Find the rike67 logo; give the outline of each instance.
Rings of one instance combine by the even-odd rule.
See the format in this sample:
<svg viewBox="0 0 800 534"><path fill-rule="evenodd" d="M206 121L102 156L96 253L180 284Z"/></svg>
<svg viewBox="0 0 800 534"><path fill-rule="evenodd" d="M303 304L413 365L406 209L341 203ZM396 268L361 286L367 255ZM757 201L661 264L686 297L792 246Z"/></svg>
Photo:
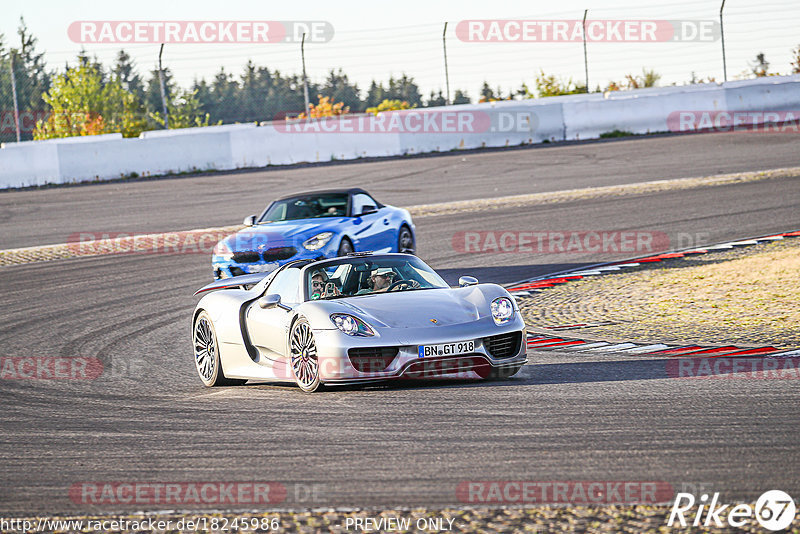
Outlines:
<svg viewBox="0 0 800 534"><path fill-rule="evenodd" d="M741 528L752 522L753 517L765 530L778 531L788 528L794 520L796 512L796 505L792 497L785 492L778 490L771 490L762 494L758 499L754 507L748 504L739 504L735 505L719 503L719 493L714 493L710 501L707 494L701 495L698 502L691 493L678 493L667 521L667 527L685 527L689 526L698 527L707 527L714 526L720 528L724 527L725 522L732 527Z"/></svg>

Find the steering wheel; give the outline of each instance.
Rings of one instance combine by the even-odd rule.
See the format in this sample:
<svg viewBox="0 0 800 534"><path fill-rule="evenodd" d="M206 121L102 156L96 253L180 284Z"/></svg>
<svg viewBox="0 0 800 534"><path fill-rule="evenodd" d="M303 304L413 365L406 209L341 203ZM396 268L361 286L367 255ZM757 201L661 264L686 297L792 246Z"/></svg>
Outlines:
<svg viewBox="0 0 800 534"><path fill-rule="evenodd" d="M397 288L402 286L406 286L405 289L397 289L400 290L405 290L411 288L415 289L420 287L419 281L413 280L408 280L402 279L396 281L389 286L386 291L393 291Z"/></svg>

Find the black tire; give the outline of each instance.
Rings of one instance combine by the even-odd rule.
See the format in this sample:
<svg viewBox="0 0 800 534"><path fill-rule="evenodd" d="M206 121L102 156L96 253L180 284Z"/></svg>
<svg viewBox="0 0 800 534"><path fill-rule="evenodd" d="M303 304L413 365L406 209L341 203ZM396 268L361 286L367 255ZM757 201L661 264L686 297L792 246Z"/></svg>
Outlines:
<svg viewBox="0 0 800 534"><path fill-rule="evenodd" d="M211 317L203 310L195 320L193 327L193 343L196 369L201 380L205 386L210 387L239 385L244 384L246 380L226 378L224 374L221 363L217 337Z"/></svg>
<svg viewBox="0 0 800 534"><path fill-rule="evenodd" d="M398 252L402 253L415 254L416 250L414 237L407 225L403 225L400 229L398 235Z"/></svg>
<svg viewBox="0 0 800 534"><path fill-rule="evenodd" d="M341 241L338 251L338 256L345 256L350 253L354 252L354 248L351 241L346 237Z"/></svg>
<svg viewBox="0 0 800 534"><path fill-rule="evenodd" d="M490 369L485 367L476 372L483 380L493 380L509 378L517 374L522 367L522 365L518 365L520 366L497 368L492 368Z"/></svg>
<svg viewBox="0 0 800 534"><path fill-rule="evenodd" d="M319 365L315 340L307 319L300 317L293 324L290 332L289 343L290 368L295 381L300 389L309 393L316 391L320 386Z"/></svg>

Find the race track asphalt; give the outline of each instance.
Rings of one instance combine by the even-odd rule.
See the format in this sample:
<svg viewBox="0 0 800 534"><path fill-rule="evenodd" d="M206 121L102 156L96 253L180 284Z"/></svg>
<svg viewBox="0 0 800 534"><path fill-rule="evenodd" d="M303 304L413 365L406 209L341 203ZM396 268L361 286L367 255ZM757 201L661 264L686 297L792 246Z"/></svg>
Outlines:
<svg viewBox="0 0 800 534"><path fill-rule="evenodd" d="M163 505L91 505L70 500L69 488L84 482L279 481L287 486L288 498L274 507L361 507L458 505L457 485L472 480L583 481L665 481L677 491L701 487L720 492L723 502L755 498L769 488L800 494L799 383L792 380L679 380L667 378L665 360L634 356L528 352L531 363L510 381L399 385L338 389L307 396L294 387L261 384L211 390L201 386L192 362L189 333L194 290L209 280L210 268L206 255L99 256L2 268L0 357L99 357L105 370L97 380L2 380L0 384L0 514L87 512L171 508ZM401 205L794 166L800 144L793 136L756 135L677 136L407 159L3 193L3 248L65 241L64 235L85 229L161 231L235 223L264 204L266 196L309 186L362 185L384 201ZM454 250L453 236L464 230L636 230L664 232L672 242L699 234L708 243L791 230L800 226L800 178L786 178L707 188L417 219L420 255L452 281L460 274L475 274L483 281L506 282L616 257L602 254L465 254ZM317 500L304 499L308 487L317 484Z"/></svg>

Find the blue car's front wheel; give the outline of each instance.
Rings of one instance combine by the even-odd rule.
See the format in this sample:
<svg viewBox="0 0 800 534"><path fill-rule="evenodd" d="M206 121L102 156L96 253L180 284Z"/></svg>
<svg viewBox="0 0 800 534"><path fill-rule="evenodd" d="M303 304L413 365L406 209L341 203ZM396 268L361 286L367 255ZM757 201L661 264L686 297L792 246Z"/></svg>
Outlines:
<svg viewBox="0 0 800 534"><path fill-rule="evenodd" d="M354 248L352 244L347 237L343 238L338 250L338 256L345 256L350 253L354 252Z"/></svg>
<svg viewBox="0 0 800 534"><path fill-rule="evenodd" d="M407 226L402 226L399 233L398 238L398 252L402 253L415 254L415 245L414 238L410 230Z"/></svg>

